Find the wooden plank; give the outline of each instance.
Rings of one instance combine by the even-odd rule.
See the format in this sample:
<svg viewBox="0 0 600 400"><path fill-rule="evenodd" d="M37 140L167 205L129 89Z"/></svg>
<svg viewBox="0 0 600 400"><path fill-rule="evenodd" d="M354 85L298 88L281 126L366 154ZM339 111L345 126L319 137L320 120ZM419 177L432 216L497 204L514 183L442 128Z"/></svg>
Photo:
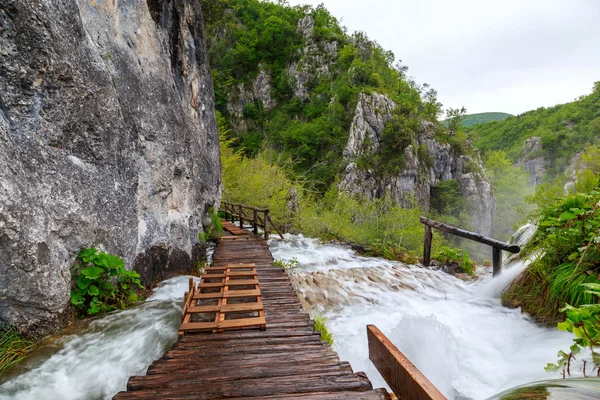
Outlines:
<svg viewBox="0 0 600 400"><path fill-rule="evenodd" d="M251 327L258 326L266 324L265 317L253 317L251 318L242 318L238 319L224 320L219 323L218 328L225 328L229 329L234 328Z"/></svg>
<svg viewBox="0 0 600 400"><path fill-rule="evenodd" d="M223 298L228 298L247 297L255 297L260 296L261 293L260 290L253 289L251 290L233 290L225 291L223 294Z"/></svg>
<svg viewBox="0 0 600 400"><path fill-rule="evenodd" d="M494 276L498 275L501 271L502 267L502 260L501 249L494 247L493 249L492 247L493 275Z"/></svg>
<svg viewBox="0 0 600 400"><path fill-rule="evenodd" d="M376 326L372 325L367 325L367 333L370 359L394 393L400 399L423 400L447 400L445 396L418 370Z"/></svg>
<svg viewBox="0 0 600 400"><path fill-rule="evenodd" d="M249 303L243 303L220 305L212 305L191 307L188 309L188 313L202 313L217 312L219 311L224 313L237 312L245 312L257 311L265 309L262 302L253 302Z"/></svg>
<svg viewBox="0 0 600 400"><path fill-rule="evenodd" d="M217 328L217 323L215 322L191 322L187 323L183 323L178 330L183 331L192 331L211 330Z"/></svg>
<svg viewBox="0 0 600 400"><path fill-rule="evenodd" d="M243 280L239 279L241 280L231 280L228 282L228 286L245 286L256 285L259 281L256 279ZM221 287L225 285L225 283L223 282L218 282L216 283L202 283L198 284L198 288L208 288Z"/></svg>

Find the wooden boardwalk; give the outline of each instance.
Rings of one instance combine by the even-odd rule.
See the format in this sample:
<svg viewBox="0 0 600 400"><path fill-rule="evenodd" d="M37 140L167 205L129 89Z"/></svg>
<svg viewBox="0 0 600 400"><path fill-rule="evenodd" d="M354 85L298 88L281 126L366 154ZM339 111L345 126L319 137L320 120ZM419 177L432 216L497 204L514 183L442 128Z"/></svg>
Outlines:
<svg viewBox="0 0 600 400"><path fill-rule="evenodd" d="M320 340L320 334L314 330L314 323L303 310L286 272L280 268L272 266L273 258L263 237L233 228L231 223L224 223L225 228L229 230L229 236L219 241L213 257L213 266L254 263L258 276L266 321L266 330L252 329L228 330L221 333L187 333L179 338L172 348L148 368L146 376L134 376L129 379L126 392L119 392L113 399L239 399L243 398L348 399L391 399L386 390L382 389L373 390L370 382L364 373L353 373L349 363L342 361L331 347Z"/></svg>

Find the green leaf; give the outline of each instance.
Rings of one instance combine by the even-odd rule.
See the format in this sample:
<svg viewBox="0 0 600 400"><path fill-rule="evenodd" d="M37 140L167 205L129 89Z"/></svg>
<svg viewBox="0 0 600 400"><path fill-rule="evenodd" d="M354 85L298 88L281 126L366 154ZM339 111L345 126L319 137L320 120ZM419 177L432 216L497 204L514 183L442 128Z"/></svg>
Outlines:
<svg viewBox="0 0 600 400"><path fill-rule="evenodd" d="M561 214L560 213L559 219L563 221L567 221L570 220L577 218L577 215L573 214L572 212L566 211Z"/></svg>
<svg viewBox="0 0 600 400"><path fill-rule="evenodd" d="M557 324L557 328L562 331L571 331L573 324L570 320L567 320L563 322Z"/></svg>
<svg viewBox="0 0 600 400"><path fill-rule="evenodd" d="M85 276L90 279L96 279L100 277L103 273L105 269L98 267L88 267L90 268L85 268L81 270L81 273Z"/></svg>
<svg viewBox="0 0 600 400"><path fill-rule="evenodd" d="M74 305L81 305L84 303L85 299L78 293L73 291L72 293L71 291L71 303Z"/></svg>
<svg viewBox="0 0 600 400"><path fill-rule="evenodd" d="M100 292L97 286L93 285L91 285L88 289L88 294L89 294L93 296L97 296L101 293Z"/></svg>
<svg viewBox="0 0 600 400"><path fill-rule="evenodd" d="M81 289L83 290L87 288L90 284L92 281L84 276L82 275L81 274L78 278L77 282L77 286Z"/></svg>
<svg viewBox="0 0 600 400"><path fill-rule="evenodd" d="M600 365L600 353L598 353L594 351L592 351L592 359L595 365Z"/></svg>

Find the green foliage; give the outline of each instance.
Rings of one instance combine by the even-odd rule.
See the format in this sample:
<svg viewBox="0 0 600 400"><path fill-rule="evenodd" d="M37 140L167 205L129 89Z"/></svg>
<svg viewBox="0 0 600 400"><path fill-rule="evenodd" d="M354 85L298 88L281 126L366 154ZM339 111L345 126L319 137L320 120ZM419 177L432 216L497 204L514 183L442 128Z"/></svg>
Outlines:
<svg viewBox="0 0 600 400"><path fill-rule="evenodd" d="M596 143L600 132L600 83L595 83L593 92L589 95L581 97L573 102L548 108L540 108L500 122L492 122L474 126L468 129L468 133L475 146L484 153L496 150L504 150L511 161L515 162L521 157L522 147L525 140L531 137L541 137L542 151L528 155L532 157L542 157L548 162L549 170L548 178L551 179L562 174L570 163L573 156L588 144Z"/></svg>
<svg viewBox="0 0 600 400"><path fill-rule="evenodd" d="M279 259L277 259L271 264L274 266L280 267L286 271L289 271L299 267L299 263L297 259L298 258L292 258L294 259L288 261L284 261Z"/></svg>
<svg viewBox="0 0 600 400"><path fill-rule="evenodd" d="M589 193L572 194L561 199L556 203L541 210L538 219L538 228L532 239L522 250L526 253L541 253L525 272L523 277L511 284L506 296L510 298L518 298L522 295L525 300L521 305L526 311L549 320L560 318L560 307L566 303L576 307L594 302L593 296L582 284L599 282L600 266L600 196L600 188L597 187ZM530 297L521 290L524 284L538 295Z"/></svg>
<svg viewBox="0 0 600 400"><path fill-rule="evenodd" d="M457 264L466 274L473 274L475 266L475 264L470 258L467 252L457 248L450 248L443 245L432 257L437 260L444 265Z"/></svg>
<svg viewBox="0 0 600 400"><path fill-rule="evenodd" d="M319 315L313 315L314 323L314 327L315 331L321 332L321 340L326 343L332 346L334 343L334 336L326 326L327 322L327 318L323 316Z"/></svg>
<svg viewBox="0 0 600 400"><path fill-rule="evenodd" d="M600 367L600 354L593 350L600 346L600 305L597 298L600 297L600 284L596 283L584 283L580 285L582 290L593 297L596 301L591 304L583 304L579 307L574 307L568 304L559 311L566 312L566 319L557 325L559 330L571 332L574 336L574 343L570 348L569 354L561 350L557 354L559 358L556 364L550 363L544 368L548 371L556 371L562 369L565 377L565 372L570 376L570 363L574 356L580 352L582 348L590 348L592 355L591 360L595 367Z"/></svg>
<svg viewBox="0 0 600 400"><path fill-rule="evenodd" d="M199 242L206 242L210 240L214 240L219 238L223 236L224 232L221 220L219 214L213 206L209 207L208 212L211 221L209 226L205 227L205 231L198 233Z"/></svg>
<svg viewBox="0 0 600 400"><path fill-rule="evenodd" d="M484 113L466 114L462 116L460 123L461 122L462 127L470 127L475 125L498 121L502 121L510 117L515 117L512 115L507 113L497 112L486 112ZM442 121L442 124L447 126L449 120L444 120L446 121Z"/></svg>
<svg viewBox="0 0 600 400"><path fill-rule="evenodd" d="M213 72L217 108L235 129L227 129L225 139L232 140L229 146L253 158L264 158L269 149L276 154L277 164L284 163L286 173L306 183L310 189L325 193L344 167L342 153L347 141L359 94L377 92L387 95L398 105L394 119L388 126L379 152L366 160L371 168L376 169L378 174L392 174L403 166L403 150L412 140L421 120L436 121L441 109L436 92L427 85L419 86L406 78L406 67L399 64L394 65L394 55L360 33L349 36L334 17L322 6L315 7L303 6L291 7L285 4L254 0L204 0L210 62ZM229 104L235 101L241 85L248 89L260 72L271 77L273 106L268 109L258 100L244 100L241 105L245 129L238 129L237 115L231 115ZM294 71L288 68L293 65L306 77L307 98L295 97L292 88L296 85ZM312 32L306 32L307 38L296 28L300 20L309 15L314 21ZM304 51L316 52L321 59L316 62ZM323 64L327 64L327 73L322 73ZM272 155L267 155L267 161L272 162Z"/></svg>
<svg viewBox="0 0 600 400"><path fill-rule="evenodd" d="M137 272L126 270L123 260L117 256L105 253L94 248L81 250L72 269L73 283L71 293L71 303L80 316L91 315L114 310L119 308L123 309L138 302L137 288L142 288L140 281L140 276Z"/></svg>
<svg viewBox="0 0 600 400"><path fill-rule="evenodd" d="M504 151L489 151L484 161L485 166L492 183L493 192L496 200L496 211L494 217L494 237L503 240L507 239L515 230L516 225L520 225L525 218L526 214L532 211L532 206L527 202L527 198L533 194L533 189L529 184L529 176L522 168L514 165L508 159Z"/></svg>
<svg viewBox="0 0 600 400"><path fill-rule="evenodd" d="M25 358L26 354L35 349L36 347L35 343L32 341L19 335L13 328L11 328L5 331L0 331L0 376L2 374L20 362Z"/></svg>

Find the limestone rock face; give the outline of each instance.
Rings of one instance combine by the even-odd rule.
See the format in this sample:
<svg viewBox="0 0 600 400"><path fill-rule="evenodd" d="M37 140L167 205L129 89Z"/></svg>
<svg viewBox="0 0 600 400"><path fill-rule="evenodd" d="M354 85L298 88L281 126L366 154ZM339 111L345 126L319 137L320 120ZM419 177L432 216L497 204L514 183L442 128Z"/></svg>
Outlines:
<svg viewBox="0 0 600 400"><path fill-rule="evenodd" d="M271 76L261 65L259 73L248 88L241 84L231 92L227 106L230 117L230 121L235 130L241 133L248 132L248 125L244 118L244 107L250 103L260 104L260 107L267 111L271 109L275 106L275 102L271 94L272 87Z"/></svg>
<svg viewBox="0 0 600 400"><path fill-rule="evenodd" d="M70 319L71 266L79 249L93 246L119 255L142 273L143 281L147 284L181 270L190 269L198 232L202 228L207 208L220 198L220 166L212 81L206 53L201 9L198 2L183 0L134 0L123 2L80 0L3 0L0 8L0 321L17 327L21 332L37 336L55 332Z"/></svg>
<svg viewBox="0 0 600 400"><path fill-rule="evenodd" d="M305 46L300 50L299 59L288 66L287 71L295 96L306 102L309 98L309 83L321 76L329 76L329 70L330 66L335 60L338 54L338 49L337 42L333 41L320 41L318 42L313 39L314 19L308 15L299 20L297 27L297 31L302 34L305 41Z"/></svg>
<svg viewBox="0 0 600 400"><path fill-rule="evenodd" d="M359 98L344 156L348 162L340 187L347 192L361 195L370 199L381 198L387 191L397 204L410 207L414 198L422 210L427 211L429 208L432 190L440 181L455 179L461 194L467 202L472 220L472 228L483 235L492 235L495 200L492 192L490 180L485 174L480 158L458 153L448 144L437 141L434 135L435 127L432 123L423 121L412 145L406 147L404 157L405 163L400 173L396 176L378 177L372 171L359 168L356 160L362 155L370 155L378 149L381 137L386 125L391 119L396 104L386 96L378 93L368 94L361 93ZM420 149L427 149L427 161Z"/></svg>
<svg viewBox="0 0 600 400"><path fill-rule="evenodd" d="M518 163L520 165L530 174L530 185L534 186L541 182L546 172L547 168L546 160L542 157L539 154L542 148L541 137L531 137L526 139L523 145L522 152L522 156Z"/></svg>

